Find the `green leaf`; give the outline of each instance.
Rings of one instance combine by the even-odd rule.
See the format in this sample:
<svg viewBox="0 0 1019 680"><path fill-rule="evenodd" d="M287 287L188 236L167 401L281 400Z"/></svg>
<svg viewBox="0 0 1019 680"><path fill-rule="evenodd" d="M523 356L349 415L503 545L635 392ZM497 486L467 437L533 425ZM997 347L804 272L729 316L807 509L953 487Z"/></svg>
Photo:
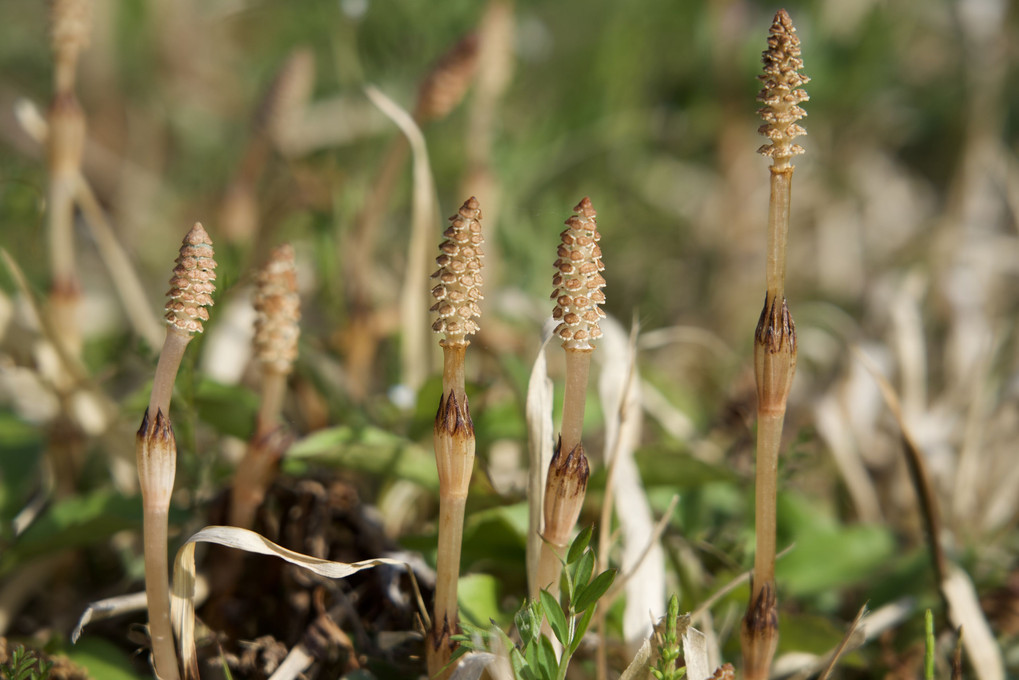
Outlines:
<svg viewBox="0 0 1019 680"><path fill-rule="evenodd" d="M526 678L530 672L530 667L520 650L515 647L511 649L509 654L511 667L512 667L515 678Z"/></svg>
<svg viewBox="0 0 1019 680"><path fill-rule="evenodd" d="M574 595L574 586L569 567L560 570L560 593L565 597L566 601L572 603Z"/></svg>
<svg viewBox="0 0 1019 680"><path fill-rule="evenodd" d="M540 635L542 618L540 601L525 602L514 618L514 622L522 640L522 644L526 647L536 641Z"/></svg>
<svg viewBox="0 0 1019 680"><path fill-rule="evenodd" d="M417 483L430 490L438 490L438 478L433 454L416 444L379 428L339 426L320 430L294 443L288 451L284 463L291 461L313 460L324 464L367 472L378 476L405 479Z"/></svg>
<svg viewBox="0 0 1019 680"><path fill-rule="evenodd" d="M213 426L218 432L246 440L254 433L255 421L259 403L259 397L248 388L237 385L225 385L209 379L203 379L197 387L194 399L195 410L203 421Z"/></svg>
<svg viewBox="0 0 1019 680"><path fill-rule="evenodd" d="M593 532L593 526L589 525L582 530L574 540L570 546L566 560L566 564L573 564L578 560L587 548L590 542Z"/></svg>
<svg viewBox="0 0 1019 680"><path fill-rule="evenodd" d="M595 558L594 553L588 550L574 566L573 579L575 590L578 592L584 589L589 583L593 573ZM576 601L570 598L575 610L579 611L576 607Z"/></svg>
<svg viewBox="0 0 1019 680"><path fill-rule="evenodd" d="M678 449L675 444L656 446L638 450L635 457L645 488L664 486L669 488L669 494L674 494L677 489L686 489L697 488L713 482L737 482L737 477L733 470L724 466L705 463Z"/></svg>
<svg viewBox="0 0 1019 680"><path fill-rule="evenodd" d="M140 528L142 515L140 497L127 498L110 491L97 491L85 496L72 496L57 502L35 521L11 546L4 550L0 559L0 575L5 574L20 563L59 550L96 544L123 530Z"/></svg>
<svg viewBox="0 0 1019 680"><path fill-rule="evenodd" d="M601 573L586 587L578 594L575 606L575 610L579 612L584 611L592 604L604 595L613 582L616 575L616 569L610 569Z"/></svg>
<svg viewBox="0 0 1019 680"><path fill-rule="evenodd" d="M502 642L507 651L515 648L514 642L504 630L493 621L492 624L491 632L495 634Z"/></svg>
<svg viewBox="0 0 1019 680"><path fill-rule="evenodd" d="M540 591L540 597L545 615L556 638L564 645L568 643L569 630L565 613L557 600L548 591L544 589Z"/></svg>
<svg viewBox="0 0 1019 680"><path fill-rule="evenodd" d="M488 574L475 573L460 577L458 584L458 600L461 611L467 621L479 624L497 618L501 618L502 613L499 606L499 593L501 581L495 577Z"/></svg>
<svg viewBox="0 0 1019 680"><path fill-rule="evenodd" d="M33 489L38 484L33 482L44 453L44 438L38 429L23 422L15 414L5 411L0 411L0 526L4 526L13 519L27 501Z"/></svg>
<svg viewBox="0 0 1019 680"><path fill-rule="evenodd" d="M524 652L524 656L530 669L537 675L541 673L540 662L540 657L541 639L540 637L533 642L533 643L526 646Z"/></svg>
<svg viewBox="0 0 1019 680"><path fill-rule="evenodd" d="M456 660L470 652L475 651L470 639L465 639L457 640L457 636L452 636L452 639L460 642L450 656L450 662L456 661Z"/></svg>
<svg viewBox="0 0 1019 680"><path fill-rule="evenodd" d="M876 526L853 526L826 530L812 530L796 535L796 549L776 564L778 579L789 593L798 596L818 594L863 582L874 576L877 571L885 568L895 549L895 540L888 528Z"/></svg>
<svg viewBox="0 0 1019 680"><path fill-rule="evenodd" d="M144 677L136 673L130 659L125 652L115 645L99 637L85 636L72 646L63 651L71 661L87 670L89 677L107 680L140 680Z"/></svg>
<svg viewBox="0 0 1019 680"><path fill-rule="evenodd" d="M542 636L538 648L538 665L541 670L542 676L545 680L555 680L558 674L559 666L554 648L550 639Z"/></svg>

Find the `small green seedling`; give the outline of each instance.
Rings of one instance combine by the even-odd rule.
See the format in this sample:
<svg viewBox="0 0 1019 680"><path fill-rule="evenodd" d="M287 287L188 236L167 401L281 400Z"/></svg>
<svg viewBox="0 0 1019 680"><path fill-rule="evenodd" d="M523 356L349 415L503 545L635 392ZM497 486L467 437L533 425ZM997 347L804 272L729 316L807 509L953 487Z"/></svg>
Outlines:
<svg viewBox="0 0 1019 680"><path fill-rule="evenodd" d="M592 527L582 530L570 546L562 569L560 583L562 603L547 590L542 590L537 600L526 601L516 615L514 620L521 641L516 645L497 625L488 630L468 625L463 626L465 633L454 637L460 644L453 659L471 650L490 649L495 637L502 641L509 654L510 663L516 680L564 680L571 658L578 648L593 618L598 601L608 590L617 574L614 568L594 575L595 556L589 545L592 534ZM562 647L558 654L550 637L541 634L543 622L547 622L555 638Z"/></svg>
<svg viewBox="0 0 1019 680"><path fill-rule="evenodd" d="M54 662L46 662L36 657L34 652L27 650L21 646L16 646L12 652L8 662L0 663L0 676L5 680L48 680Z"/></svg>
<svg viewBox="0 0 1019 680"><path fill-rule="evenodd" d="M655 638L658 654L658 659L651 671L656 680L679 680L686 676L686 667L678 667L677 662L681 653L678 630L679 616L679 601L677 596L673 595L669 602L666 617L655 632Z"/></svg>

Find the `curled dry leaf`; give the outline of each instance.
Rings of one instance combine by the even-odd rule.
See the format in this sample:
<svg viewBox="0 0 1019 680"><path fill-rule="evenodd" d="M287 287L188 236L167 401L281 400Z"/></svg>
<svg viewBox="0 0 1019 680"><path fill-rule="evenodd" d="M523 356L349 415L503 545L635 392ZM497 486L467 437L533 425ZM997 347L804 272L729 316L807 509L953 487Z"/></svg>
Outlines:
<svg viewBox="0 0 1019 680"><path fill-rule="evenodd" d="M178 647L186 678L197 678L197 654L194 635L195 627L196 568L195 563L195 549L197 542L213 543L258 554L274 556L327 578L344 578L363 570L382 565L406 566L406 562L388 558L379 558L351 563L337 562L314 557L286 549L255 532L235 527L211 526L202 529L190 537L179 549L174 562L173 581L171 597L172 619Z"/></svg>
<svg viewBox="0 0 1019 680"><path fill-rule="evenodd" d="M407 245L407 266L401 293L400 310L402 343L401 348L401 365L404 382L414 391L423 383L428 371L428 346L426 332L427 263L431 240L430 234L435 222L436 190L423 134L411 115L373 85L364 90L369 99L402 130L411 148L413 176L412 212L410 234Z"/></svg>

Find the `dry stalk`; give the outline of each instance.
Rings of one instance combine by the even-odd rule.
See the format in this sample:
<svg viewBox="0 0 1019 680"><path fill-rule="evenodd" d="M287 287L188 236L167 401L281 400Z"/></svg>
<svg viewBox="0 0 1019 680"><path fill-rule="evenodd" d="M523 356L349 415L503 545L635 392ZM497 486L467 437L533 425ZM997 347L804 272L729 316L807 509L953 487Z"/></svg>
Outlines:
<svg viewBox="0 0 1019 680"><path fill-rule="evenodd" d="M289 376L298 352L300 305L297 286L294 250L288 243L273 250L264 268L256 275L255 309L257 314L254 340L255 354L262 371L261 402L256 422L256 430L245 455L236 471L231 498L230 523L241 528L251 528L256 511L276 473L278 462L289 440L280 416Z"/></svg>
<svg viewBox="0 0 1019 680"><path fill-rule="evenodd" d="M391 142L353 226L343 243L341 255L348 280L347 299L351 315L347 352L351 387L357 397L363 396L367 389L370 367L374 360L379 330L374 320L370 263L375 261L373 255L380 225L412 146L404 133ZM413 120L418 126L447 116L462 100L473 77L477 59L477 39L469 35L457 43L439 59L420 84Z"/></svg>
<svg viewBox="0 0 1019 680"><path fill-rule="evenodd" d="M462 205L446 230L436 262L440 268L432 275L439 283L431 290L436 302L430 309L439 316L431 327L435 332L445 334L440 342L444 357L442 393L434 427L434 442L440 494L435 600L430 643L427 647L429 676L446 678L452 671L448 666L454 645L449 637L458 631L457 596L465 506L475 455L475 436L465 389L464 362L469 336L480 330L476 319L480 316L482 252L481 213L478 201L473 197Z"/></svg>
<svg viewBox="0 0 1019 680"><path fill-rule="evenodd" d="M550 466L545 490L544 513L544 535L538 571L538 585L558 597L561 559L582 506L589 472L589 465L581 442L591 353L595 347L590 342L602 336L599 322L605 315L599 306L605 301L603 270L595 212L589 198L585 197L574 209L575 214L566 221L567 228L561 234L554 274L552 299L557 301L552 316L560 322L554 333L563 340L566 360L565 389L560 438Z"/></svg>
<svg viewBox="0 0 1019 680"><path fill-rule="evenodd" d="M117 237L87 178L79 171L77 178L75 200L96 243L96 249L104 263L130 322L138 335L155 347L161 342L163 335L162 325L151 309L134 266ZM16 115L22 128L31 138L45 149L48 143L49 124L29 100L21 100L16 107Z"/></svg>
<svg viewBox="0 0 1019 680"><path fill-rule="evenodd" d="M257 189L273 147L286 156L290 153L294 136L313 90L315 75L314 56L308 48L301 48L294 51L280 67L256 109L251 133L236 172L225 192L219 210L219 222L223 236L233 242L248 242L257 236L259 228L259 208L257 198Z"/></svg>
<svg viewBox="0 0 1019 680"><path fill-rule="evenodd" d="M514 9L511 0L490 0L478 28L478 50L475 82L469 106L466 139L467 168L463 184L463 194L479 196L486 206L487 222L490 230L498 227L502 192L492 158L501 100L512 78L515 55L514 48ZM498 278L500 258L496 239L491 239L487 265L490 277Z"/></svg>
<svg viewBox="0 0 1019 680"><path fill-rule="evenodd" d="M169 300L166 306L167 332L157 367L151 397L136 439L136 456L143 501L143 526L146 593L154 665L157 676L166 680L178 680L179 672L170 621L167 539L167 520L175 473L176 447L169 416L169 410L173 387L183 353L193 334L204 330L203 322L209 318L205 307L212 304L216 266L211 240L200 224L196 223L183 240L170 283Z"/></svg>
<svg viewBox="0 0 1019 680"><path fill-rule="evenodd" d="M755 511L756 549L750 601L742 627L744 675L748 680L764 680L768 676L778 637L777 604L774 578L778 460L787 401L796 365L797 352L795 326L787 306L784 291L793 157L804 152L793 140L806 132L797 122L807 114L799 105L809 97L799 86L810 80L801 74L800 43L787 12L779 9L769 31L768 48L763 54L764 73L758 77L765 84L757 99L765 106L758 111L765 123L758 130L772 142L759 148L760 153L772 159L766 273L766 298L755 335L754 360L758 402L758 435L756 461L756 494Z"/></svg>
<svg viewBox="0 0 1019 680"><path fill-rule="evenodd" d="M74 91L76 69L80 52L88 45L91 22L91 0L57 0L51 4L51 42L55 63L54 96L48 113L49 131L47 150L49 177L47 208L51 275L50 310L58 336L75 356L80 355L81 341L75 317L80 294L73 235L74 196L85 144L85 119Z"/></svg>
<svg viewBox="0 0 1019 680"><path fill-rule="evenodd" d="M74 240L74 196L85 145L85 119L74 90L76 69L80 52L89 44L91 5L89 0L58 0L51 4L51 45L54 57L54 94L48 113L49 133L46 146L48 177L46 216L50 258L50 287L47 312L55 341L61 351L76 359L81 357L82 341L76 317L80 299L80 286L76 263ZM57 494L65 495L74 491L77 479L77 466L84 444L82 429L69 414L72 410L73 380L64 372L53 377L60 406L59 414L49 425L47 453L55 472Z"/></svg>

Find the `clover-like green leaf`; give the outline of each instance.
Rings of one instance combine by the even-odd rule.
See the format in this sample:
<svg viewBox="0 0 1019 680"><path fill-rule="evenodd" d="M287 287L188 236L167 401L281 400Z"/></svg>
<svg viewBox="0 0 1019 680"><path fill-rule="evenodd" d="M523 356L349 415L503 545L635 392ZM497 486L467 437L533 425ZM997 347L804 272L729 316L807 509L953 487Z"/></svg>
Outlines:
<svg viewBox="0 0 1019 680"><path fill-rule="evenodd" d="M610 569L601 573L596 577L582 590L578 593L574 607L577 612L585 611L588 607L602 597L611 585L616 575L616 569Z"/></svg>
<svg viewBox="0 0 1019 680"><path fill-rule="evenodd" d="M571 544L567 554L566 563L571 565L578 560L588 547L593 533L593 526L587 526L581 531Z"/></svg>
<svg viewBox="0 0 1019 680"><path fill-rule="evenodd" d="M569 629L565 613L557 600L546 590L541 590L540 596L545 616L548 621L554 635L564 645L568 643Z"/></svg>

